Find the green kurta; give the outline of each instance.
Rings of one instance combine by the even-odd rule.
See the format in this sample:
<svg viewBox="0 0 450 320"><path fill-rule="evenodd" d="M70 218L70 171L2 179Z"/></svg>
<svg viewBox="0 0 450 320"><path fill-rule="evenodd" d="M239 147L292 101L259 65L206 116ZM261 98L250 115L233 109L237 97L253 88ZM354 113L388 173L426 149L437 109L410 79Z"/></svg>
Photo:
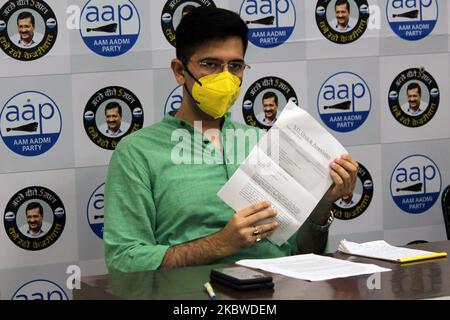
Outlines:
<svg viewBox="0 0 450 320"><path fill-rule="evenodd" d="M216 194L240 165L261 135L261 131L256 128L232 122L228 113L224 118L222 129L222 140L225 152L219 151L197 130L185 122L168 115L160 122L139 131L123 139L114 153L109 166L105 194L105 216L104 231L105 257L109 271L117 271L128 272L158 269L166 252L169 247L211 235L224 227L235 212L222 201ZM294 235L290 241L279 247L266 240L216 262L232 262L242 259L279 257L297 253ZM229 133L240 133L237 137Z"/></svg>

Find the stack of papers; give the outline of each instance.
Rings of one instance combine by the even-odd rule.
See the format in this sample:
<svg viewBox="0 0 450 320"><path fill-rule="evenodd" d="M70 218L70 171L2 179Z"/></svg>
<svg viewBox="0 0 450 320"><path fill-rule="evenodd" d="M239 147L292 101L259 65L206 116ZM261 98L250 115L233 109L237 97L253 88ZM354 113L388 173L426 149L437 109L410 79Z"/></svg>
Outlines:
<svg viewBox="0 0 450 320"><path fill-rule="evenodd" d="M447 252L433 252L392 246L382 240L373 241L360 244L347 241L345 239L340 242L338 250L347 254L390 261L399 263L403 263L428 259L438 258L447 256Z"/></svg>
<svg viewBox="0 0 450 320"><path fill-rule="evenodd" d="M329 257L312 254L304 254L299 255L270 259L250 259L237 261L236 264L252 268L256 268L270 272L280 274L294 278L311 281L320 281L338 278L369 274L373 274L392 270L380 267L373 264L359 263L352 262Z"/></svg>

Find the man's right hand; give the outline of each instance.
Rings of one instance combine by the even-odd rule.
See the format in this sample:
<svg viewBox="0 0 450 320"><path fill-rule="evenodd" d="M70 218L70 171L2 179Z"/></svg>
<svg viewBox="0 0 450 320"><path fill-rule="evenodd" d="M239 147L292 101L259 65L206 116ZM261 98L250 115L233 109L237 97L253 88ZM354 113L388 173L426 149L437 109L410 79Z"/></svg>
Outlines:
<svg viewBox="0 0 450 320"><path fill-rule="evenodd" d="M223 249L224 249L230 252L227 254L232 254L252 245L256 242L258 238L261 239L271 236L280 223L274 221L267 223L261 223L262 220L274 218L277 214L276 210L270 208L271 204L267 201L262 202L256 203L240 211L236 212L224 228L216 234L223 244Z"/></svg>

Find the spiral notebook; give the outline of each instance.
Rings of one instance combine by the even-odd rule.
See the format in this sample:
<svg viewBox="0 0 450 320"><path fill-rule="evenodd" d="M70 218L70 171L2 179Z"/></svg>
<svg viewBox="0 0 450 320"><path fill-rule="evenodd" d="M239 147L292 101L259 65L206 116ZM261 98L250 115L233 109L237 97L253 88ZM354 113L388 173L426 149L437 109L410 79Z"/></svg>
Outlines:
<svg viewBox="0 0 450 320"><path fill-rule="evenodd" d="M429 259L439 258L448 256L446 252L433 252L393 246L382 240L373 241L359 244L360 243L349 242L344 239L340 242L338 250L341 252L352 255L378 259L400 263L404 263Z"/></svg>

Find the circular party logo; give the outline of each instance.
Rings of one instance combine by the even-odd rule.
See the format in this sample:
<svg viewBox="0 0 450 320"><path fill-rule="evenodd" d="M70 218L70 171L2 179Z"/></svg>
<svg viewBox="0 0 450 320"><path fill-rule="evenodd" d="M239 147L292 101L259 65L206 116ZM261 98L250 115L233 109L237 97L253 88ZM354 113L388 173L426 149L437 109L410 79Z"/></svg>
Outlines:
<svg viewBox="0 0 450 320"><path fill-rule="evenodd" d="M11 98L5 105L0 113L0 134L7 147L16 154L27 157L38 156L48 151L55 145L59 138L62 127L62 121L61 114L57 105L49 96L43 93L35 91L27 91L18 94Z"/></svg>
<svg viewBox="0 0 450 320"><path fill-rule="evenodd" d="M349 72L340 72L333 75L326 80L320 89L317 100L317 108L323 122L332 130L340 132L351 132L362 126L367 119L371 110L372 102L371 90L363 78L355 73Z"/></svg>
<svg viewBox="0 0 450 320"><path fill-rule="evenodd" d="M245 21L249 28L249 34L248 38L251 43L258 47L265 48L271 48L279 46L286 42L290 37L295 29L296 21L296 10L293 1L289 0L244 0L241 5L240 10L240 16Z"/></svg>
<svg viewBox="0 0 450 320"><path fill-rule="evenodd" d="M21 286L13 295L12 300L69 300L69 299L65 291L59 285L52 281L39 279L28 282Z"/></svg>
<svg viewBox="0 0 450 320"><path fill-rule="evenodd" d="M367 28L370 14L367 0L318 0L316 7L316 22L320 31L326 39L338 44L345 44L353 42L357 40L363 35Z"/></svg>
<svg viewBox="0 0 450 320"><path fill-rule="evenodd" d="M365 212L369 206L373 197L374 188L373 187L373 181L371 176L368 170L364 166L359 163L359 167L357 177L355 189L353 193L351 198L347 198L345 202L342 198L336 201L333 207L333 211L335 218L343 220L349 220L357 218Z"/></svg>
<svg viewBox="0 0 450 320"><path fill-rule="evenodd" d="M390 187L391 196L398 207L404 211L413 214L423 213L432 207L439 197L441 189L441 175L438 167L433 160L426 156L422 155L412 155L402 160L395 168L391 176Z"/></svg>
<svg viewBox="0 0 450 320"><path fill-rule="evenodd" d="M125 88L117 86L113 86L103 88L97 92L90 98L84 111L84 128L91 141L101 148L109 150L114 150L121 139L125 136L131 133L139 130L143 127L144 117L142 105L136 96L129 90Z"/></svg>
<svg viewBox="0 0 450 320"><path fill-rule="evenodd" d="M104 215L104 191L105 183L103 183L94 191L90 197L87 207L87 216L88 222L93 232L101 239L103 239Z"/></svg>
<svg viewBox="0 0 450 320"><path fill-rule="evenodd" d="M32 186L23 189L16 193L9 201L6 207L4 218L4 224L7 235L14 244L23 249L31 251L35 251L44 249L50 246L58 240L62 233L65 225L66 213L63 203L56 193L47 188L39 186Z"/></svg>
<svg viewBox="0 0 450 320"><path fill-rule="evenodd" d="M183 95L183 86L179 85L178 85L169 95L165 103L164 110L164 114L167 114L171 112L177 112L181 106Z"/></svg>
<svg viewBox="0 0 450 320"><path fill-rule="evenodd" d="M107 57L115 57L124 54L130 50L137 41L140 33L140 21L139 12L131 0L116 0L112 2L105 0L90 0L84 7L81 13L80 28L80 33L83 40L88 47L94 52L99 55Z"/></svg>
<svg viewBox="0 0 450 320"><path fill-rule="evenodd" d="M438 110L440 99L440 91L437 83L433 77L423 68L411 68L402 72L395 78L390 87L388 101L391 112L394 118L403 125L411 128L420 127L428 123L434 116Z"/></svg>
<svg viewBox="0 0 450 320"><path fill-rule="evenodd" d="M10 57L22 61L30 61L38 59L47 54L52 48L56 41L58 32L58 26L56 17L50 6L42 0L34 0L32 1L7 1L0 10L0 48Z"/></svg>
<svg viewBox="0 0 450 320"><path fill-rule="evenodd" d="M183 16L187 15L191 10L195 8L200 6L209 7L216 7L215 3L211 0L168 0L164 6L161 16L161 24L163 33L168 42L173 46L176 47L176 30Z"/></svg>
<svg viewBox="0 0 450 320"><path fill-rule="evenodd" d="M389 0L387 4L386 11L387 19L392 30L396 34L402 39L410 41L418 41L428 36L433 30L437 23L439 12L438 4L436 0Z"/></svg>
<svg viewBox="0 0 450 320"><path fill-rule="evenodd" d="M244 96L243 109L243 113L244 119L247 124L268 130L274 125L279 115L283 111L281 106L285 106L290 101L291 101L298 105L298 101L297 96L292 86L286 81L278 77L272 76L268 76L258 80L251 85Z"/></svg>

